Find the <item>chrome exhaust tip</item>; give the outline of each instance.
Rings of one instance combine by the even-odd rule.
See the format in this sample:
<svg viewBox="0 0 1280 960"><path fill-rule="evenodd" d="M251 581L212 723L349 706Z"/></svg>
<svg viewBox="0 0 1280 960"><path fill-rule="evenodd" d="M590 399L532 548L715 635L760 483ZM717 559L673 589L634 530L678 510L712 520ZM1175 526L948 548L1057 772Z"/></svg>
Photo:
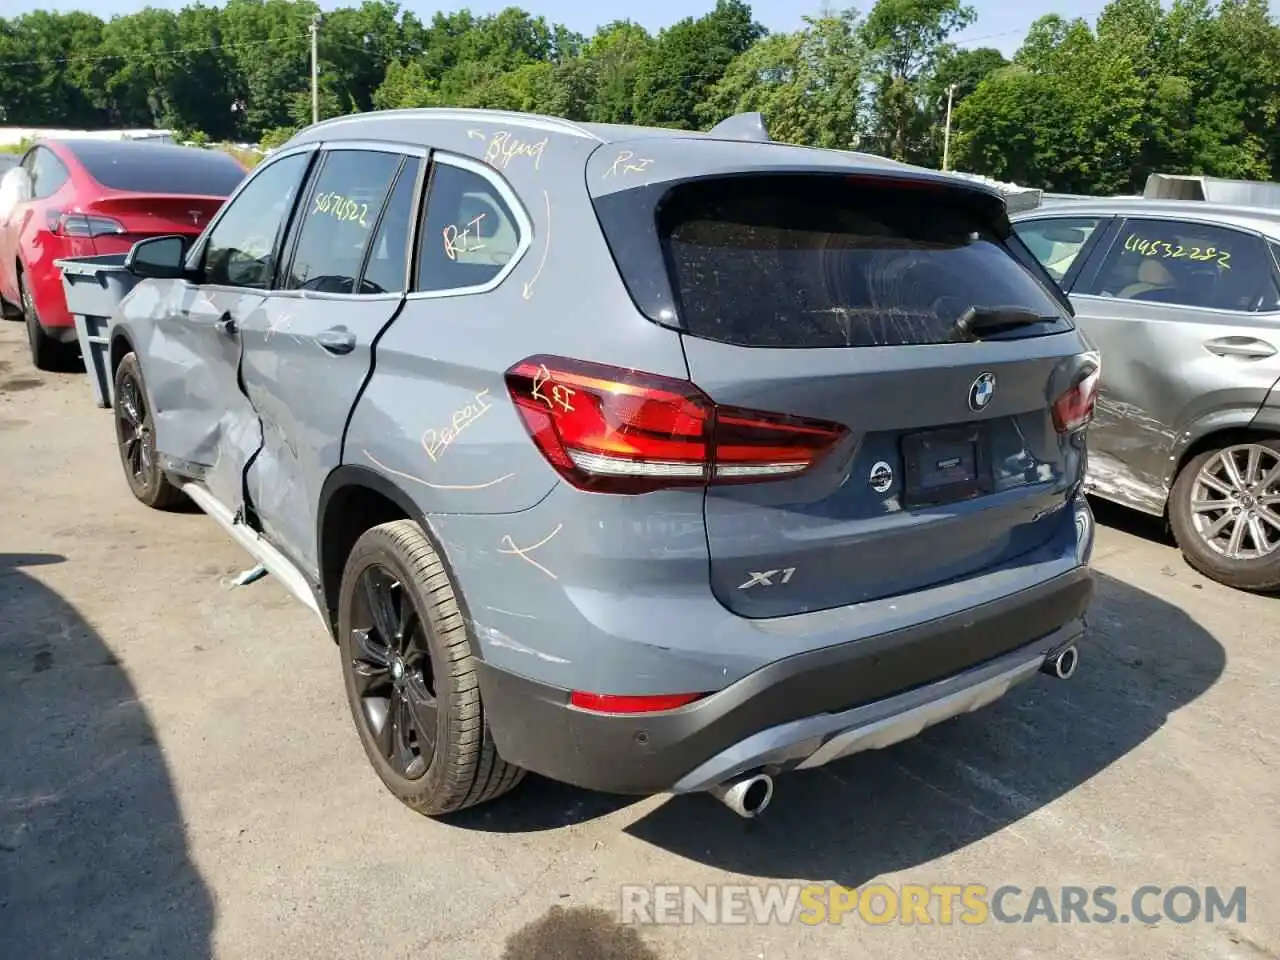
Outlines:
<svg viewBox="0 0 1280 960"><path fill-rule="evenodd" d="M1078 665L1079 655L1078 650L1073 644L1046 658L1041 668L1042 672L1061 680L1070 679L1076 671Z"/></svg>
<svg viewBox="0 0 1280 960"><path fill-rule="evenodd" d="M768 807L773 795L773 779L766 774L754 774L733 779L711 788L709 792L741 817L749 819L758 816Z"/></svg>

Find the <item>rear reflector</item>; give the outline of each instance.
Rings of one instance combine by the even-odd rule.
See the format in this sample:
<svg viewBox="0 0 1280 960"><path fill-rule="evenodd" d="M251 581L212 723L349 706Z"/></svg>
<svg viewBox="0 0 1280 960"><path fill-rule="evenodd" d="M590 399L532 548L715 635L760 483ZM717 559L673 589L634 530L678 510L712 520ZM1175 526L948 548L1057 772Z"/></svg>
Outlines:
<svg viewBox="0 0 1280 960"><path fill-rule="evenodd" d="M703 693L662 695L617 695L588 693L574 690L570 695L570 704L581 709L602 713L617 714L629 714L646 713L673 710L698 700L708 695Z"/></svg>
<svg viewBox="0 0 1280 960"><path fill-rule="evenodd" d="M794 477L806 472L841 441L847 432L843 425L773 413L717 405L691 382L570 359L538 356L522 361L506 373L507 388L534 442L551 465L576 488L598 492L641 493L670 487L752 482Z"/></svg>
<svg viewBox="0 0 1280 960"><path fill-rule="evenodd" d="M1060 433L1069 433L1077 431L1087 425L1092 419L1096 402L1100 376L1100 368L1095 367L1077 381L1075 385L1056 399L1052 405L1052 416L1056 430Z"/></svg>

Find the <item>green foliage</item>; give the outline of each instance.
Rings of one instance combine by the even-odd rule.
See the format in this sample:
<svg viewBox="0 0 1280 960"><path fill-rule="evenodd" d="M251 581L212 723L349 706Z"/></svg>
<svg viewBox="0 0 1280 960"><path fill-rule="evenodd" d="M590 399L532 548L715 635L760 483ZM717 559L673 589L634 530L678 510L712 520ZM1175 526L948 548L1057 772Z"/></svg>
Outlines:
<svg viewBox="0 0 1280 960"><path fill-rule="evenodd" d="M282 126L271 128L263 133L259 142L259 147L264 150L276 149L294 136L300 128L296 126Z"/></svg>
<svg viewBox="0 0 1280 960"><path fill-rule="evenodd" d="M1280 110L1280 89L1274 80L1280 59L1280 30L1259 0L1225 0L1214 8L1204 0L1176 0L1167 11L1155 0L1113 0L1092 28L1085 21L1047 17L1036 23L1016 58L1017 68L995 72L957 110L956 158L973 169L1054 189L1087 192L1140 192L1149 172L1162 171L1263 179L1280 175L1276 118Z"/></svg>
<svg viewBox="0 0 1280 960"><path fill-rule="evenodd" d="M996 49L956 47L975 14L963 0L876 0L844 12L828 9L793 32L766 35L745 0L702 0L704 15L692 15L654 34L630 20L607 23L588 38L513 6L492 14L437 12L424 22L392 0L360 0L323 13L319 33L318 107L321 118L370 109L455 105L529 111L588 121L705 129L736 112L760 111L776 140L840 149L860 149L935 167L941 163L948 96L953 106L951 154L954 167L1055 190L1096 193L1138 191L1151 171L1253 178L1280 178L1280 28L1262 0L1113 0L1093 22L1050 16L1037 21L1010 63ZM262 154L229 146L238 141L277 147L312 120L309 28L318 0L228 0L219 8L197 2L178 10L152 7L104 21L88 13L37 12L0 20L0 123L23 126L172 128L181 138L227 150L251 167Z"/></svg>

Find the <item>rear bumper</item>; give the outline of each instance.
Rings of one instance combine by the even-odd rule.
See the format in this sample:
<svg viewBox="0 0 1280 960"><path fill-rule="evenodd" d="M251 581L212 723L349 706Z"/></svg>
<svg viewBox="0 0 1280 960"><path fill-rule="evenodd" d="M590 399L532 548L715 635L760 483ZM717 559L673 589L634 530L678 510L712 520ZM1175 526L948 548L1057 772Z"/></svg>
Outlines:
<svg viewBox="0 0 1280 960"><path fill-rule="evenodd" d="M1085 631L1084 616L1094 588L1089 568L1084 566L1006 597L910 627L785 658L768 665L690 706L664 713L621 716L587 712L568 704L569 692L481 663L477 664L486 712L499 753L509 762L560 781L605 792L636 794L700 791L740 773L766 766L776 772L819 765L860 750L882 747L914 735L924 727L991 702L1016 683L1033 675L1047 655L1075 641Z"/></svg>

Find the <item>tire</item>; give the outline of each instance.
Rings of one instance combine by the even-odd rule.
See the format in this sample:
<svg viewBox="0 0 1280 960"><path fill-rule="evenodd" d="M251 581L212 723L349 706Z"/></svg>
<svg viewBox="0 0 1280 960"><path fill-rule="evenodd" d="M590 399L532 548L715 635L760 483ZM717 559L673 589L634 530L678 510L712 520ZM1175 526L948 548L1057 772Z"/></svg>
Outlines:
<svg viewBox="0 0 1280 960"><path fill-rule="evenodd" d="M151 405L136 354L131 351L122 359L115 372L113 418L115 422L118 451L127 482L135 498L140 502L155 509L172 510L186 504L187 497L169 479L161 468L155 448L154 423Z"/></svg>
<svg viewBox="0 0 1280 960"><path fill-rule="evenodd" d="M443 562L419 526L410 520L399 520L376 526L357 539L342 573L338 610L338 638L345 687L352 716L369 761L387 789L405 805L426 816L442 816L495 799L516 787L525 771L500 759L486 722L465 621ZM426 744L425 736L434 736L434 744Z"/></svg>
<svg viewBox="0 0 1280 960"><path fill-rule="evenodd" d="M68 346L49 336L40 322L34 301L30 293L24 274L19 273L18 278L19 290L22 303L22 312L26 326L32 363L39 371L61 371L69 364L70 352Z"/></svg>
<svg viewBox="0 0 1280 960"><path fill-rule="evenodd" d="M1169 506L1170 524L1176 541L1188 564L1208 578L1234 588L1253 591L1271 591L1280 588L1280 530L1274 524L1280 517L1280 479L1263 487L1265 475L1274 467L1280 469L1280 441L1264 438L1249 438L1199 453L1182 467L1173 485ZM1226 458L1231 457L1242 483L1237 485L1226 470ZM1238 525L1241 529L1238 548L1233 555L1231 534ZM1225 524L1222 532L1210 537L1218 520ZM1260 534L1264 549L1257 548ZM1220 501L1223 507L1212 506Z"/></svg>

